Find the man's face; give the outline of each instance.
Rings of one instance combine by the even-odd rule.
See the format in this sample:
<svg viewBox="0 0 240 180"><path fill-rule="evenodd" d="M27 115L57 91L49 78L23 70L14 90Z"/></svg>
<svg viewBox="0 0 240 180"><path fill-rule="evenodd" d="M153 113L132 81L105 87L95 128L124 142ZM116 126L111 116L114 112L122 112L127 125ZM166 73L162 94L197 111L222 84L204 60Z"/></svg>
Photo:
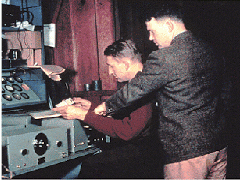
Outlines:
<svg viewBox="0 0 240 180"><path fill-rule="evenodd" d="M130 79L129 80L127 69L128 69L125 63L122 61L125 57L121 58L122 60L120 61L118 61L115 59L119 57L107 56L107 64L109 68L109 72L110 76L111 74L116 77L119 82L129 81Z"/></svg>
<svg viewBox="0 0 240 180"><path fill-rule="evenodd" d="M151 20L145 23L149 32L149 40L154 42L158 47L159 49L164 48L170 46L170 44L173 38L171 31L169 28L169 25L167 21L165 20L159 21L161 20L155 20L157 19L153 18Z"/></svg>

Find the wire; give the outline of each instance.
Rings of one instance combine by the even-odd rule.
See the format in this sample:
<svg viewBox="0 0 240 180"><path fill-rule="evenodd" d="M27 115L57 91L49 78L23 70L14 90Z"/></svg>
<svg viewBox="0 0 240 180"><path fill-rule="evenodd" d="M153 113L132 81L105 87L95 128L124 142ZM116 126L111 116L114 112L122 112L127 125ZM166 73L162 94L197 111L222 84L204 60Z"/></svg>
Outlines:
<svg viewBox="0 0 240 180"><path fill-rule="evenodd" d="M100 71L99 73L100 66L99 59L100 61L99 56L99 48L98 33L98 26L97 22L98 18L97 13L97 4L96 0L94 0L95 12L95 26L96 38L97 52L98 66L98 77L100 81Z"/></svg>
<svg viewBox="0 0 240 180"><path fill-rule="evenodd" d="M24 37L24 44L26 45L29 50L30 48L26 41L26 31L24 31L25 36Z"/></svg>
<svg viewBox="0 0 240 180"><path fill-rule="evenodd" d="M27 47L28 50L29 48L29 52L28 55L26 59L28 59L30 57L30 48L28 44L26 42L26 31L24 31L25 36L24 36L23 40L24 38L24 43Z"/></svg>
<svg viewBox="0 0 240 180"><path fill-rule="evenodd" d="M26 59L28 59L30 56L30 47L26 41L26 31L23 31L24 35L23 39L24 43L29 51L28 55ZM17 31L17 38L20 44L21 53L22 51L23 53L23 49L24 49L22 45L22 43L20 39L20 37L21 33L19 32L21 32L20 29Z"/></svg>
<svg viewBox="0 0 240 180"><path fill-rule="evenodd" d="M29 8L40 7L38 6L32 6L28 7L28 3L27 0L23 1L24 0L21 0L22 10L21 8L22 21L24 21L25 19L25 15L23 14L28 13L26 14L27 16L26 21L27 20L31 25L34 19L34 15L30 10L29 12ZM25 3L25 8L24 5L24 1Z"/></svg>
<svg viewBox="0 0 240 180"><path fill-rule="evenodd" d="M12 49L11 47L12 50L13 48L13 41L12 43L11 39L7 39L11 44ZM10 50L10 47L9 48Z"/></svg>
<svg viewBox="0 0 240 180"><path fill-rule="evenodd" d="M20 47L22 51L23 49L22 44L20 40L20 28L17 32L17 38L20 44Z"/></svg>

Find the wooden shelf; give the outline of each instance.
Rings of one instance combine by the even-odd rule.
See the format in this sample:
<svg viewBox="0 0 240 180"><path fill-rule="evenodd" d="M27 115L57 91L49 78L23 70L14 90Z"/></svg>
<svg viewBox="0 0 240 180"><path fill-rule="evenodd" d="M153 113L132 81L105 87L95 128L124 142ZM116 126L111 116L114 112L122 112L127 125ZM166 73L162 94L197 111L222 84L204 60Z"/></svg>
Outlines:
<svg viewBox="0 0 240 180"><path fill-rule="evenodd" d="M78 91L73 93L72 95L75 97L80 97L88 100L97 104L99 104L106 100L107 99L117 91L115 90L100 90L98 91Z"/></svg>
<svg viewBox="0 0 240 180"><path fill-rule="evenodd" d="M3 32L8 31L12 32L19 31L29 31L31 30L17 28L13 27L2 27L2 30ZM34 32L35 31L43 31L43 27L41 26L35 26Z"/></svg>
<svg viewBox="0 0 240 180"><path fill-rule="evenodd" d="M76 91L72 94L76 97L84 97L99 96L109 96L113 95L116 91L117 90L101 90L97 91Z"/></svg>

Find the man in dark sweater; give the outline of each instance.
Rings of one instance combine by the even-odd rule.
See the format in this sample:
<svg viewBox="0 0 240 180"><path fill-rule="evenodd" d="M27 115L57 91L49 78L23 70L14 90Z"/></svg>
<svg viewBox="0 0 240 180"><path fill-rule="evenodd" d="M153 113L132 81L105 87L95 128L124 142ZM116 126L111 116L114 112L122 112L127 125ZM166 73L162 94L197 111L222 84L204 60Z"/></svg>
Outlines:
<svg viewBox="0 0 240 180"><path fill-rule="evenodd" d="M111 138L111 143L100 147L102 152L98 154L88 157L82 162L80 174L78 178L159 178L163 178L162 173L159 173L160 159L161 153L158 139L157 138L157 121L152 118L152 105L153 95L149 93L149 95L118 113L117 113L112 117L105 117L95 114L93 110L98 106L92 102L79 98L73 98L75 105L62 107L52 109L60 112L65 119L78 119L82 120L89 125L99 131L110 136ZM123 82L131 80L135 76L137 72L142 70L141 55L136 48L134 43L130 40L119 40L107 47L104 53L107 59L107 63L109 67L109 74L113 74L117 78L119 82Z"/></svg>
<svg viewBox="0 0 240 180"><path fill-rule="evenodd" d="M221 179L226 178L227 156L226 130L227 112L227 103L228 95L224 62L222 57L215 53L211 47L201 40L193 36L191 32L186 29L183 20L182 14L177 6L173 4L163 4L160 6L155 5L151 8L146 21L146 26L149 33L149 38L158 46L158 50L151 53L142 70L126 85L104 103L95 109L95 113L105 113L108 115L112 115L133 104L150 93L156 92L156 98L158 105L158 117L159 123L158 132L159 138L167 155L166 156L167 160L164 166L164 178L169 179L197 179L214 178Z"/></svg>

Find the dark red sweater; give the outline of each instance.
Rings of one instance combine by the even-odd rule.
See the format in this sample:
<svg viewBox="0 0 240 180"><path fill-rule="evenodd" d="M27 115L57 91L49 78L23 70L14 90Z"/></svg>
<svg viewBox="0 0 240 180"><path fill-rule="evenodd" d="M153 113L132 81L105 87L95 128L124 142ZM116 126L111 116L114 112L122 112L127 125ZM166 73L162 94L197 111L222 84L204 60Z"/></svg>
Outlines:
<svg viewBox="0 0 240 180"><path fill-rule="evenodd" d="M122 120L119 120L108 117L104 117L99 115L96 115L93 111L96 107L98 105L92 104L92 105L88 113L85 118L84 122L91 126L100 132L115 138L117 137L127 141L141 134L145 136L147 129L145 127L148 122L151 118L152 114L152 110L151 103L148 104L143 106L139 108L130 114L130 117L126 117Z"/></svg>

